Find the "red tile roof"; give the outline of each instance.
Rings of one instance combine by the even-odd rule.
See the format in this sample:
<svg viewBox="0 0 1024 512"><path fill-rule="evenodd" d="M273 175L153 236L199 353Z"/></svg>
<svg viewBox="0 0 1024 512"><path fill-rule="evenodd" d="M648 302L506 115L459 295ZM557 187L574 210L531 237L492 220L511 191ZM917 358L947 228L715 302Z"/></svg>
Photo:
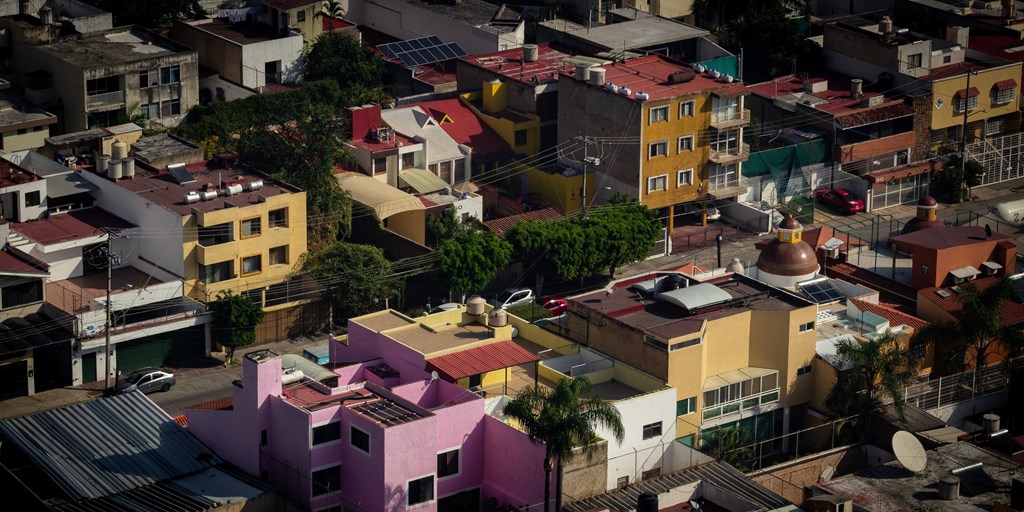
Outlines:
<svg viewBox="0 0 1024 512"><path fill-rule="evenodd" d="M9 245L5 244L0 252L0 274L8 273L15 274L36 274L45 275L48 271L48 265Z"/></svg>
<svg viewBox="0 0 1024 512"><path fill-rule="evenodd" d="M862 107L862 97L853 98L850 85L851 77L833 73L824 73L819 76L808 78L807 82L816 83L828 80L827 89L816 93L805 93L826 101L815 104L815 109L823 111L836 117L841 126L848 128L913 115L913 109L901 100L885 100L882 104L870 107ZM803 78L794 74L770 81L749 86L751 93L767 98L773 99L795 93L805 92ZM882 96L882 93L863 91L862 96L866 98Z"/></svg>
<svg viewBox="0 0 1024 512"><path fill-rule="evenodd" d="M932 69L931 73L921 78L921 80L930 81L934 81L964 75L969 71L983 71L989 67L970 60L966 60L962 63L956 63Z"/></svg>
<svg viewBox="0 0 1024 512"><path fill-rule="evenodd" d="M549 222L563 219L564 215L554 208L549 207L542 209L505 217L484 222L485 226L498 236L504 238L505 232L520 222L531 221Z"/></svg>
<svg viewBox="0 0 1024 512"><path fill-rule="evenodd" d="M183 415L179 415L172 418L174 421L183 427L187 427L188 425L188 421L187 416Z"/></svg>
<svg viewBox="0 0 1024 512"><path fill-rule="evenodd" d="M962 306L957 293L950 288L930 287L919 291L918 298L927 300L954 317L958 317L962 311ZM1007 326L1018 325L1024 323L1024 305L1017 299L1012 298L1005 302L1001 313L1002 325ZM980 292L998 282L999 276L988 276L972 281ZM944 297L935 292L940 289L944 289L948 296Z"/></svg>
<svg viewBox="0 0 1024 512"><path fill-rule="evenodd" d="M993 88L998 91L1002 91L1012 89L1013 89L1018 85L1014 79L1007 79L1005 80L999 81L993 84Z"/></svg>
<svg viewBox="0 0 1024 512"><path fill-rule="evenodd" d="M322 32L328 32L355 27L356 25L344 20L344 19L327 16L322 16ZM332 27L332 22L333 24L333 30Z"/></svg>
<svg viewBox="0 0 1024 512"><path fill-rule="evenodd" d="M54 214L50 218L12 224L11 229L43 245L49 245L98 235L102 233L101 228L125 229L135 227L135 225L100 208L94 207L62 214Z"/></svg>
<svg viewBox="0 0 1024 512"><path fill-rule="evenodd" d="M606 71L605 84L612 83L620 87L625 86L634 93L643 92L648 94L650 100L655 100L685 96L705 91L728 96L744 94L750 90L744 85L737 83L725 83L712 79L706 74L697 74L692 80L681 83L670 83L668 77L677 71L691 71L690 67L683 63L658 54L654 54L624 62L603 66Z"/></svg>
<svg viewBox="0 0 1024 512"><path fill-rule="evenodd" d="M427 370L436 370L447 378L453 380L519 365L540 360L537 356L510 340L507 340L459 351L428 359L427 364Z"/></svg>
<svg viewBox="0 0 1024 512"><path fill-rule="evenodd" d="M892 327L899 325L905 324L917 331L928 325L928 322L914 316L885 305L872 303L851 297L850 299L859 310L873 313L889 321Z"/></svg>
<svg viewBox="0 0 1024 512"><path fill-rule="evenodd" d="M458 98L447 99L420 103L411 106L418 106L436 120L441 128L458 143L472 147L474 162L480 161L480 157L486 160L493 154L500 153L502 158L514 156L514 152L507 142L495 131L491 127L484 123Z"/></svg>
<svg viewBox="0 0 1024 512"><path fill-rule="evenodd" d="M233 410L233 396L227 396L203 402L198 403L184 407L184 409L218 410Z"/></svg>
<svg viewBox="0 0 1024 512"><path fill-rule="evenodd" d="M959 99L966 97L972 97L979 96L979 91L977 87L971 87L968 89L963 89L959 90L954 94L954 98Z"/></svg>
<svg viewBox="0 0 1024 512"><path fill-rule="evenodd" d="M509 80L524 83L534 82L538 83L555 82L561 73L575 73L575 66L564 61L572 56L567 51L563 51L557 44L541 43L538 47L538 60L528 62L523 59L523 49L519 48L486 54L463 57L463 61L501 75Z"/></svg>

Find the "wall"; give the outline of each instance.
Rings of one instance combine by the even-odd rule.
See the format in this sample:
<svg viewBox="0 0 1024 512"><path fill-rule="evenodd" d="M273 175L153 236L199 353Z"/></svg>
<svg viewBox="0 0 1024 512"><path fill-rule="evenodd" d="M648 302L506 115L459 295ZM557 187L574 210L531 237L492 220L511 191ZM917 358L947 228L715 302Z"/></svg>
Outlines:
<svg viewBox="0 0 1024 512"><path fill-rule="evenodd" d="M640 141L641 175L640 187L646 204L652 208L664 207L697 199L708 186L705 167L710 150L706 134L708 130L711 112L711 103L707 94L698 93L656 101L648 101L641 104L639 121L641 133ZM648 177L667 175L667 189L663 191L648 192ZM667 141L667 155L663 157L649 157L648 152L649 143ZM669 106L667 121L651 123L650 113L655 107ZM692 184L679 186L677 178L677 170L693 169ZM693 136L693 151L678 151L678 137ZM683 101L694 101L694 115L683 117L680 112L680 106Z"/></svg>
<svg viewBox="0 0 1024 512"><path fill-rule="evenodd" d="M242 59L243 49L242 45L216 35L201 28L202 25L212 23L212 18L195 22L174 21L169 36L174 40L190 48L198 49L198 63L217 72L225 78L249 87L255 87L255 85L245 83L242 73Z"/></svg>
<svg viewBox="0 0 1024 512"><path fill-rule="evenodd" d="M913 131L838 147L835 160L840 163L847 163L901 150L914 148L916 144L916 135ZM891 167L893 158L888 158L889 162L882 161L890 165L883 165L878 168Z"/></svg>
<svg viewBox="0 0 1024 512"><path fill-rule="evenodd" d="M2 133L2 145L0 145L5 153L39 148L45 145L45 139L50 136L49 127L44 125L30 128L28 132L23 134L18 134L16 130Z"/></svg>
<svg viewBox="0 0 1024 512"><path fill-rule="evenodd" d="M384 429L384 449L386 454L384 465L384 511L402 511L406 510L408 488L407 481L430 475L435 475L435 500L440 490L436 479L437 461L436 457L437 445L429 442L432 437L436 436L442 424L441 418L435 416L417 420ZM430 512L436 509L436 501L432 503L416 509ZM366 504L372 506L372 501Z"/></svg>
<svg viewBox="0 0 1024 512"><path fill-rule="evenodd" d="M982 70L970 76L970 86L979 90L977 108L968 112L968 118L971 123L1006 115L1017 111L1020 100L1021 89L1019 83L1015 87L1014 100L1002 105L991 104L991 91L994 84L999 81L1011 79L1019 82L1021 75L1021 63L1011 63L1003 66ZM963 112L954 110L954 94L967 86L967 74L933 82L931 99L933 105L941 98L943 102L941 108L933 109L931 119L931 129L935 131L963 124Z"/></svg>
<svg viewBox="0 0 1024 512"><path fill-rule="evenodd" d="M562 464L562 503L569 503L605 493L607 489L614 488L607 486L605 480L608 474L608 441L601 439L592 449L589 455L579 448L575 449L573 459Z"/></svg>
<svg viewBox="0 0 1024 512"><path fill-rule="evenodd" d="M281 83L292 83L301 80L304 74L303 36L296 34L287 37L254 43L243 46L241 62L242 76L241 83L245 86L255 88L263 87L268 83L264 71L266 62L281 61Z"/></svg>
<svg viewBox="0 0 1024 512"><path fill-rule="evenodd" d="M501 503L517 506L524 505L534 505L543 503L544 489L543 467L544 449L542 445L534 444L521 432L489 416L484 416L484 449L488 456L484 461L483 470L482 494L484 498L495 497Z"/></svg>
<svg viewBox="0 0 1024 512"><path fill-rule="evenodd" d="M248 97L256 94L256 92L238 85L223 78L218 74L207 76L199 79L199 88L201 92L205 88L209 93L212 101L222 101L217 99L217 89L222 90L224 95L224 101L231 101Z"/></svg>
<svg viewBox="0 0 1024 512"><path fill-rule="evenodd" d="M622 423L625 430L625 437L621 444L616 441L610 431L599 426L596 430L600 436L608 440L608 467L606 485L608 489L614 489L619 477L628 476L630 483L641 481L642 472L660 467L662 475L673 470L670 449L676 435L676 390L669 388L663 390L613 402L613 404L620 413ZM660 422L662 427L662 435L643 440L643 426Z"/></svg>
<svg viewBox="0 0 1024 512"><path fill-rule="evenodd" d="M113 27L112 20L112 14L89 4L76 0L50 0L48 3L54 11L55 18L62 16L70 17L76 31L84 33L107 30Z"/></svg>
<svg viewBox="0 0 1024 512"><path fill-rule="evenodd" d="M892 455L881 461L884 452L870 445L852 445L837 448L754 472L749 475L752 480L785 498L798 506L802 506L805 498L809 496L806 489L817 484L822 473L829 468L834 468L836 476L848 474L891 460Z"/></svg>

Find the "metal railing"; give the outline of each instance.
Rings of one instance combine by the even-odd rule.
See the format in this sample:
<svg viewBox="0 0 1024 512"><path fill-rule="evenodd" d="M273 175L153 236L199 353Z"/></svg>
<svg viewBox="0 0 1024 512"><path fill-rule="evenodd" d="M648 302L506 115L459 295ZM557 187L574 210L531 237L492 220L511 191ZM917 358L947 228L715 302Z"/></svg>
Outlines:
<svg viewBox="0 0 1024 512"><path fill-rule="evenodd" d="M125 95L124 91L116 91L112 92L96 94L87 96L87 108L92 108L105 106L120 105L125 104Z"/></svg>
<svg viewBox="0 0 1024 512"><path fill-rule="evenodd" d="M749 158L750 152L750 148L749 144L743 143L735 147L725 150L712 150L710 153L709 160L716 163L728 163Z"/></svg>
<svg viewBox="0 0 1024 512"><path fill-rule="evenodd" d="M733 112L716 114L712 113L710 124L713 128L720 129L730 128L750 123L750 110L745 109Z"/></svg>
<svg viewBox="0 0 1024 512"><path fill-rule="evenodd" d="M740 187L746 188L748 185L747 177L739 176L733 179L720 181L712 179L708 179L708 191L713 192L726 189Z"/></svg>

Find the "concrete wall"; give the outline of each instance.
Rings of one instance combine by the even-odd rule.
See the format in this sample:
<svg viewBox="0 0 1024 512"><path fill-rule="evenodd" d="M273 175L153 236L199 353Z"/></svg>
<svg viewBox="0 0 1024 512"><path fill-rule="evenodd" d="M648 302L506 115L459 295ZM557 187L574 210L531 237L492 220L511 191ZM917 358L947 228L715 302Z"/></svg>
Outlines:
<svg viewBox="0 0 1024 512"><path fill-rule="evenodd" d="M538 511L544 508L536 505L543 503L544 491L543 465L544 449L542 445L534 444L519 431L487 415L484 419L484 446L487 457L484 461L482 492L484 499L494 497L501 503L517 506L533 506L530 511Z"/></svg>
<svg viewBox="0 0 1024 512"><path fill-rule="evenodd" d="M823 452L751 473L750 478L757 483L782 496L800 507L808 495L807 489L817 484L823 472L829 468L833 468L836 477L892 461L892 455L870 445L850 445Z"/></svg>
<svg viewBox="0 0 1024 512"><path fill-rule="evenodd" d="M281 73L280 82L285 83L293 83L302 79L305 73L304 66L303 41L302 35L297 35L251 44L243 46L241 64L242 75L241 84L247 87L257 88L267 85L268 81L264 71L266 62L281 61Z"/></svg>
<svg viewBox="0 0 1024 512"><path fill-rule="evenodd" d="M615 487L608 487L605 482L608 474L609 460L607 456L608 441L602 440L594 446L589 455L579 448L575 449L573 459L562 464L562 503L568 503L605 493L607 489Z"/></svg>
<svg viewBox="0 0 1024 512"><path fill-rule="evenodd" d="M251 96L257 93L253 90L246 88L222 78L219 74L209 76L199 79L199 90L207 89L210 95L211 101L231 101ZM223 100L218 99L218 89L223 91L224 96Z"/></svg>
<svg viewBox="0 0 1024 512"><path fill-rule="evenodd" d="M5 132L0 135L2 142L0 146L4 152L13 152L39 148L45 145L45 139L50 136L49 127L44 125L30 128L28 132L23 134L18 134L17 130Z"/></svg>

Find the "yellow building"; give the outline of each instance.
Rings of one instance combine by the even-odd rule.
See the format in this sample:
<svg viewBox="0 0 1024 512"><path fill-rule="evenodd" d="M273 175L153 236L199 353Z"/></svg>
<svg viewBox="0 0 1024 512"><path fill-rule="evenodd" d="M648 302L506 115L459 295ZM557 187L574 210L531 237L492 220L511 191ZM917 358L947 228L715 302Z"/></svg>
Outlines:
<svg viewBox="0 0 1024 512"><path fill-rule="evenodd" d="M268 24L280 30L290 27L298 30L303 36L305 44L309 47L323 32L323 20L319 14L324 3L322 0L263 0L263 6L269 16Z"/></svg>
<svg viewBox="0 0 1024 512"><path fill-rule="evenodd" d="M670 229L674 217L688 203L704 205L710 200L732 198L747 191L741 175L741 164L749 157L749 145L742 143L743 129L751 118L743 103L747 88L731 79L706 69L694 70L657 54L600 67L580 68L576 75L562 74L559 84L559 141L568 141L578 134L596 141L595 151L603 161L596 167L605 189L626 194L655 209L667 209Z"/></svg>
<svg viewBox="0 0 1024 512"><path fill-rule="evenodd" d="M968 60L960 66L940 68L924 79L931 81L930 110L930 125L933 135L932 140L944 140L955 146L963 141L960 137L966 117L967 131L966 143L972 143L984 138L1015 132L1020 124L1020 83L1022 70L1020 62L1006 62L1002 65L992 66Z"/></svg>
<svg viewBox="0 0 1024 512"><path fill-rule="evenodd" d="M550 205L560 210L567 216L571 216L580 211L583 204L583 186L587 186L586 199L589 207L593 207L598 178L593 169L588 169L585 183L582 169L559 166L553 166L538 168L515 163L510 170L510 189L540 196L546 204Z"/></svg>
<svg viewBox="0 0 1024 512"><path fill-rule="evenodd" d="M501 136L516 153L529 156L537 154L540 148L541 137L540 132L541 121L538 115L517 111L508 107L508 86L503 82L496 79L484 83L481 92L466 93L461 96L464 103L473 110L474 114L481 119Z"/></svg>
<svg viewBox="0 0 1024 512"><path fill-rule="evenodd" d="M610 286L611 294L603 290L571 299L567 318L567 337L662 380L677 391L676 438L685 443L705 442L723 428L742 426L757 440L766 440L789 432L792 424L800 423L814 392L814 379L809 370L815 354L815 331L816 305L794 294L733 273L703 283L679 274L657 273L622 280Z"/></svg>

